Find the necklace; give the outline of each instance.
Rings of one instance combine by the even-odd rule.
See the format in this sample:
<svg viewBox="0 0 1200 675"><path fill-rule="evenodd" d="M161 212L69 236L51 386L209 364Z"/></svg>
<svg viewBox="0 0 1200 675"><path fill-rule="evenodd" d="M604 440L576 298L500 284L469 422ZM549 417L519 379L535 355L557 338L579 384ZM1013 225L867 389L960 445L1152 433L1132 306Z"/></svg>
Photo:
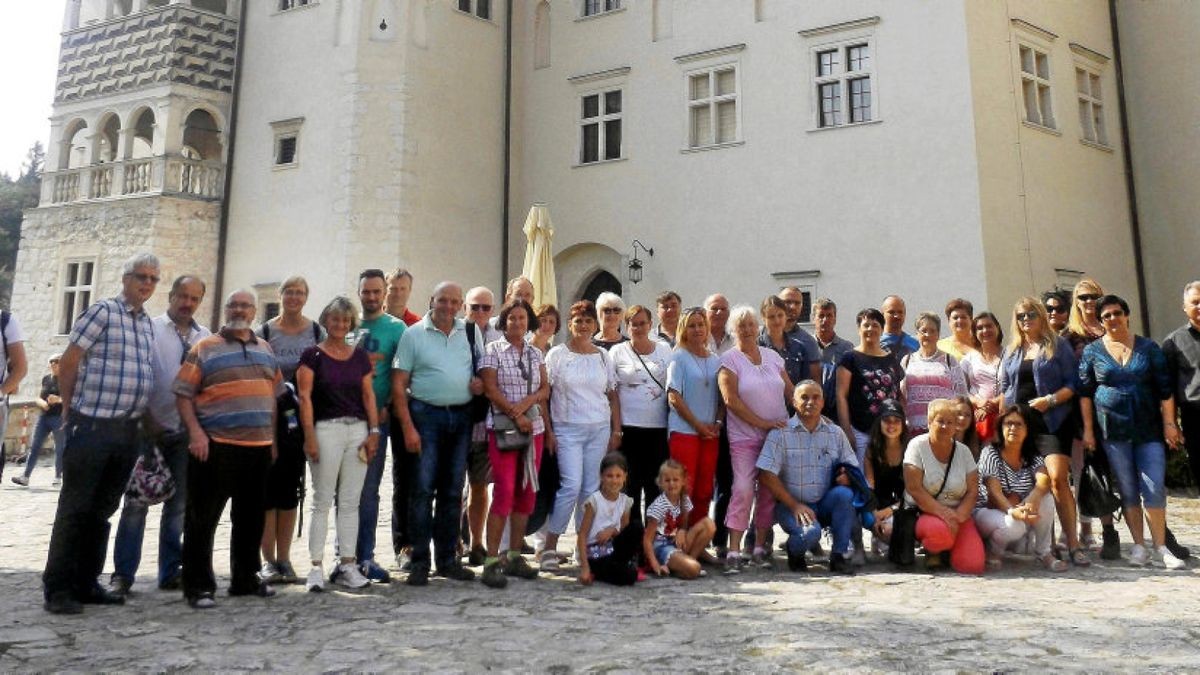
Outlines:
<svg viewBox="0 0 1200 675"><path fill-rule="evenodd" d="M710 387L710 383L707 372L703 362L694 354L690 351L685 350L696 364L698 369L700 372L703 379L703 384L706 389ZM705 358L705 363L707 360L707 355Z"/></svg>

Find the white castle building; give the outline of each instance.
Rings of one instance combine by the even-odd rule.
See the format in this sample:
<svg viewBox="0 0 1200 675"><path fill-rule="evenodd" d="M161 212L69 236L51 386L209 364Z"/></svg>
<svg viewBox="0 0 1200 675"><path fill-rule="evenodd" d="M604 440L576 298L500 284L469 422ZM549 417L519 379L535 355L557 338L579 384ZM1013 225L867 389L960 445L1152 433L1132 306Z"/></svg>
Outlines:
<svg viewBox="0 0 1200 675"><path fill-rule="evenodd" d="M413 305L442 278L498 288L519 270L526 243L521 227L532 203L546 203L553 217L560 301L616 289L629 302L650 303L660 289L676 288L690 305L716 290L753 304L786 284L838 301L846 335L854 312L898 291L914 313L960 295L1003 315L1016 297L1091 276L1127 298L1158 336L1180 322L1178 290L1198 273L1200 105L1200 3L1087 0L948 0L936 2L844 0L68 0L41 204L26 214L12 298L35 360L62 348L75 315L91 301L119 291L122 259L148 249L162 258L164 281L186 272L209 281L206 318L215 298L239 286L258 289L261 318L275 308L278 281L299 272L312 284L310 315L335 293L348 293L362 268L406 266L417 277ZM627 276L634 238L654 249L638 285ZM166 307L166 283L150 303L154 313Z"/></svg>

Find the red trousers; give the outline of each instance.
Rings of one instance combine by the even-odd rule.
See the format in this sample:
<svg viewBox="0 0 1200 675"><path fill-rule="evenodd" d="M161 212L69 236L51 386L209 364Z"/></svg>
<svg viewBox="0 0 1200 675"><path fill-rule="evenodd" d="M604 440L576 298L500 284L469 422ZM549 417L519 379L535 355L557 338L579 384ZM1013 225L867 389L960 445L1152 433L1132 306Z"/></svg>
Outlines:
<svg viewBox="0 0 1200 675"><path fill-rule="evenodd" d="M714 491L714 484L717 462L719 438L703 439L699 435L671 432L669 439L670 456L684 465L687 471L687 485L688 493L693 504L693 515L689 518L690 523L695 523L709 515L709 509Z"/></svg>

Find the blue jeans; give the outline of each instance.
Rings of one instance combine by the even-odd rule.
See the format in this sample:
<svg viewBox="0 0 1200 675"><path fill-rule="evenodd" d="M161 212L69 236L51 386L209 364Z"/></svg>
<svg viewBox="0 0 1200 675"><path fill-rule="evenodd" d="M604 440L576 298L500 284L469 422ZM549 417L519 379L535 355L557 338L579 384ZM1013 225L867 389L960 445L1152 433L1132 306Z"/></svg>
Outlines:
<svg viewBox="0 0 1200 675"><path fill-rule="evenodd" d="M25 478L29 478L36 466L38 456L48 435L53 435L55 450L55 478L61 478L62 474L64 442L64 434L61 428L61 415L44 413L39 418L34 431L24 471Z"/></svg>
<svg viewBox="0 0 1200 675"><path fill-rule="evenodd" d="M368 464L359 502L359 524L355 555L359 563L374 559L376 543L379 511L379 490L384 473L389 442L389 424L386 422L379 424L378 448L373 460ZM393 445L393 454L398 450ZM404 448L400 446L399 451L403 452Z"/></svg>
<svg viewBox="0 0 1200 675"><path fill-rule="evenodd" d="M156 442L176 483L176 493L162 505L159 538L159 565L157 582L161 584L178 575L181 569L182 543L187 497L188 436L186 432L159 436ZM132 583L140 563L148 505L130 502L126 497L121 513L114 543L114 577L121 577Z"/></svg>
<svg viewBox="0 0 1200 675"><path fill-rule="evenodd" d="M846 554L850 548L851 534L858 524L857 514L852 504L853 493L850 488L841 485L830 488L818 503L805 503L817 515L817 523L802 526L797 520L793 512L780 502L775 505L775 516L782 529L788 534L787 547L789 555L802 555L816 545L820 538L823 527L830 527L833 539L832 553Z"/></svg>
<svg viewBox="0 0 1200 675"><path fill-rule="evenodd" d="M462 506L461 502L471 428L467 406L434 406L410 398L409 407L412 420L421 438L421 451L416 460L411 480L409 526L412 548L412 562L414 569L430 569L430 541L434 543L437 569L448 569L456 564L456 545L458 540ZM434 498L437 509L434 515Z"/></svg>
<svg viewBox="0 0 1200 675"><path fill-rule="evenodd" d="M1104 445L1108 460L1117 481L1123 507L1127 508L1144 506L1148 508L1166 508L1165 480L1166 452L1163 442L1158 441L1137 444L1127 441L1117 441L1105 440Z"/></svg>
<svg viewBox="0 0 1200 675"><path fill-rule="evenodd" d="M59 496L43 578L45 598L64 591L78 598L90 595L104 566L110 527L109 519L119 505L143 441L139 434L137 420L109 420L89 418L73 412L66 432L63 483Z"/></svg>

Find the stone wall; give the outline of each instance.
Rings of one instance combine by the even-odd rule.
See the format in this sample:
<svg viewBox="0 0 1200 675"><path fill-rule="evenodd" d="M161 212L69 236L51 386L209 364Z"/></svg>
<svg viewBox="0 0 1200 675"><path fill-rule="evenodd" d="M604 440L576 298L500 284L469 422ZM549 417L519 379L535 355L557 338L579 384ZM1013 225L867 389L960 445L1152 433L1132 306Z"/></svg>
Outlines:
<svg viewBox="0 0 1200 675"><path fill-rule="evenodd" d="M182 273L197 274L211 287L216 273L220 205L216 202L157 196L82 203L33 209L25 213L14 281L11 305L25 332L30 369L19 394L34 396L50 354L65 350L68 336L57 334L61 319L64 264L73 259L92 259L96 260L93 300L117 295L121 289L121 266L128 257L147 250L160 257L162 282L146 307L153 316L165 311L171 281ZM207 325L211 318L212 299L208 297L195 316L199 322Z"/></svg>

